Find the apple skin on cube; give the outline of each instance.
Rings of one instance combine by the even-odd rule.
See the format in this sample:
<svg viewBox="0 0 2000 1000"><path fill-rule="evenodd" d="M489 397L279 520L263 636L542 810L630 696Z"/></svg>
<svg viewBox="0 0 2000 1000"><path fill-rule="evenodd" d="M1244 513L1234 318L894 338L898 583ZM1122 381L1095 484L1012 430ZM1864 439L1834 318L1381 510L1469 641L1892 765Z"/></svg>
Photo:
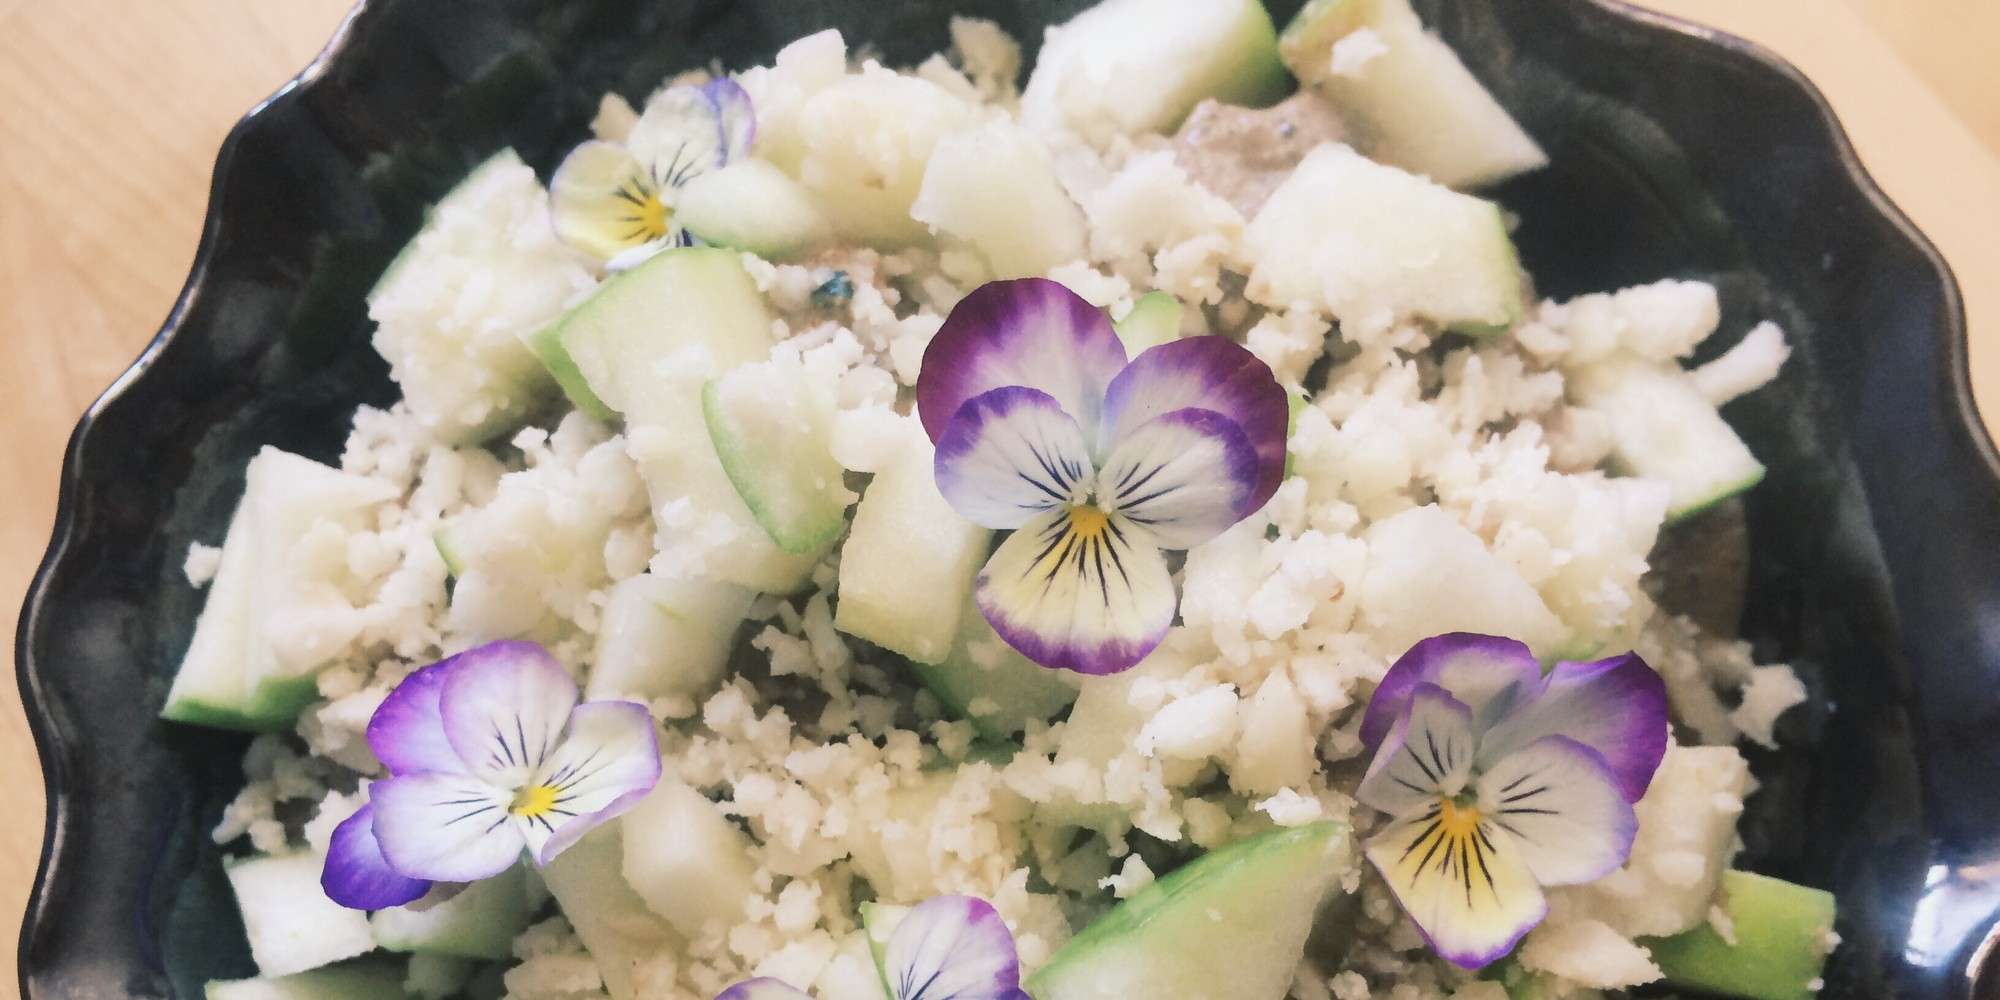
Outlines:
<svg viewBox="0 0 2000 1000"><path fill-rule="evenodd" d="M962 611L967 605L978 569L987 556L991 532L962 518L941 495L934 480L933 446L911 418L899 427L903 437L887 464L876 472L856 508L846 544L842 548L835 625L843 631L925 664L939 663L953 651Z"/></svg>
<svg viewBox="0 0 2000 1000"><path fill-rule="evenodd" d="M208 982L204 988L204 1000L396 1000L405 996L405 973L398 962L364 958L280 977Z"/></svg>
<svg viewBox="0 0 2000 1000"><path fill-rule="evenodd" d="M327 898L320 884L324 858L310 850L293 853L258 857L225 864L225 871L236 898L254 960L264 978L288 976L365 954L376 947L365 912L346 908Z"/></svg>
<svg viewBox="0 0 2000 1000"><path fill-rule="evenodd" d="M1347 826L1328 821L1298 827L1275 829L1212 852L1168 874L1127 899L1076 935L1028 980L1024 987L1037 1000L1114 1000L1135 997L1174 997L1183 1000L1284 1000L1316 917L1352 860Z"/></svg>
<svg viewBox="0 0 2000 1000"><path fill-rule="evenodd" d="M643 700L677 696L701 699L712 693L722 680L738 632L755 594L736 585L698 578L672 578L643 574L612 585L598 630L594 664L585 693L589 700L636 698Z"/></svg>
<svg viewBox="0 0 2000 1000"><path fill-rule="evenodd" d="M730 925L743 918L745 905L754 892L753 876L756 868L750 841L707 797L675 779L666 778L623 818L622 872L627 882L648 907L688 937L697 937L710 924Z"/></svg>
<svg viewBox="0 0 2000 1000"><path fill-rule="evenodd" d="M615 1000L643 1000L634 972L640 964L664 950L684 949L685 942L672 926L651 910L627 882L623 868L622 828L624 816L589 833L551 861L542 870L543 881L596 964L607 992Z"/></svg>
<svg viewBox="0 0 2000 1000"><path fill-rule="evenodd" d="M715 246L669 249L610 280L563 318L555 336L594 394L625 419L630 450L651 497L664 548L682 566L726 582L768 593L791 593L804 585L820 553L786 553L770 538L732 484L709 437L701 399L705 381L730 369L767 360L771 349L773 316L742 264L740 252Z"/></svg>

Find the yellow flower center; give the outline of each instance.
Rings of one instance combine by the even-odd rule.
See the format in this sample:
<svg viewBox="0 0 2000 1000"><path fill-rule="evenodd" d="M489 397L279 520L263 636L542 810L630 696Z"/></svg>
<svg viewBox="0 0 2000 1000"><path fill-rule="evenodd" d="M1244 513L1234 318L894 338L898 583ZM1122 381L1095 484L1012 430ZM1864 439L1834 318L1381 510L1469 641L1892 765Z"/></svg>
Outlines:
<svg viewBox="0 0 2000 1000"><path fill-rule="evenodd" d="M1470 837L1477 831L1482 816L1476 806L1462 805L1451 799L1442 799L1438 821L1445 838L1449 841Z"/></svg>
<svg viewBox="0 0 2000 1000"><path fill-rule="evenodd" d="M649 241L661 238L668 234L673 210L668 206L656 191L646 197L638 208L638 224L644 231Z"/></svg>
<svg viewBox="0 0 2000 1000"><path fill-rule="evenodd" d="M1071 507L1069 511L1070 529L1080 540L1088 540L1096 538L1104 534L1109 522L1109 515L1098 507L1080 504Z"/></svg>
<svg viewBox="0 0 2000 1000"><path fill-rule="evenodd" d="M517 791L509 807L509 813L517 818L533 819L553 811L557 797L557 789L546 785L533 785L524 787Z"/></svg>

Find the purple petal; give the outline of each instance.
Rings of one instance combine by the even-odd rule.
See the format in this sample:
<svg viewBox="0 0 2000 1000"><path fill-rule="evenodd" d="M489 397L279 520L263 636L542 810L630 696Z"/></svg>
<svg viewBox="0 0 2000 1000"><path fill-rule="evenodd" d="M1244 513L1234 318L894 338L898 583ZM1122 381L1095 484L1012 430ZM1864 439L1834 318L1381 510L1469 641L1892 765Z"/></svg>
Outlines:
<svg viewBox="0 0 2000 1000"><path fill-rule="evenodd" d="M1476 758L1477 742L1472 710L1436 685L1421 682L1412 689L1406 707L1379 748L1354 796L1361 802L1394 816L1406 816L1458 794L1464 787Z"/></svg>
<svg viewBox="0 0 2000 1000"><path fill-rule="evenodd" d="M747 157L754 143L756 133L754 103L750 95L732 78L724 76L710 81L701 87L702 93L714 111L719 137L719 153L717 167Z"/></svg>
<svg viewBox="0 0 2000 1000"><path fill-rule="evenodd" d="M1637 828L1636 815L1605 759L1588 746L1562 735L1542 738L1495 762L1478 780L1478 809L1512 834L1537 881L1546 887L1593 882L1619 867L1628 859Z"/></svg>
<svg viewBox="0 0 2000 1000"><path fill-rule="evenodd" d="M1161 415L1126 435L1107 458L1099 480L1102 504L1148 529L1164 548L1185 549L1205 542L1257 510L1264 500L1258 499L1260 460L1248 436L1233 420L1212 410L1185 408Z"/></svg>
<svg viewBox="0 0 2000 1000"><path fill-rule="evenodd" d="M499 641L474 648L456 656L457 665L446 675L440 697L440 712L446 737L466 770L490 782L517 785L543 764L558 742L578 699L575 681L542 646L531 642Z"/></svg>
<svg viewBox="0 0 2000 1000"><path fill-rule="evenodd" d="M584 703L573 711L567 733L534 781L553 790L552 810L572 814L564 821L540 825L529 823L528 841L538 865L545 865L589 831L632 808L656 786L662 772L657 736L651 715L644 706L627 700Z"/></svg>
<svg viewBox="0 0 2000 1000"><path fill-rule="evenodd" d="M1666 694L1662 678L1634 653L1588 663L1564 662L1557 664L1536 693L1502 717L1484 737L1481 748L1481 763L1499 759L1553 734L1568 737L1596 751L1607 762L1628 802L1636 802L1645 792L1664 755L1669 731Z"/></svg>
<svg viewBox="0 0 2000 1000"><path fill-rule="evenodd" d="M1117 673L1136 664L1160 644L1171 624L1179 602L1163 555L1148 530L1117 515L1106 516L1092 508L1066 508L1042 514L1012 533L995 551L977 576L975 598L982 612L1003 639L1029 659L1045 667L1095 674Z"/></svg>
<svg viewBox="0 0 2000 1000"><path fill-rule="evenodd" d="M943 896L929 899L913 908L895 928L884 954L884 969L897 1000L1006 1000L1019 993L1019 968L1014 939L997 911L984 900L968 896Z"/></svg>
<svg viewBox="0 0 2000 1000"><path fill-rule="evenodd" d="M1060 283L1040 277L986 283L957 304L925 351L917 387L918 410L925 429L934 443L941 439L950 420L969 399L1003 386L1024 386L1045 392L1079 423L1087 441L1095 441L1106 388L1125 365L1124 348L1107 317Z"/></svg>
<svg viewBox="0 0 2000 1000"><path fill-rule="evenodd" d="M960 515L987 528L1016 529L1037 515L1074 501L1078 486L1087 482L1093 467L1088 444L1076 422L1049 394L1022 386L1007 386L983 393L964 403L938 440L934 463L935 477L940 492Z"/></svg>
<svg viewBox="0 0 2000 1000"><path fill-rule="evenodd" d="M1371 697L1359 734L1365 746L1376 748L1408 703L1411 690L1420 683L1434 683L1471 708L1476 729L1483 730L1497 712L1540 685L1540 664L1525 644L1507 638L1468 633L1448 633L1416 642L1387 672ZM1511 687L1515 694L1504 699Z"/></svg>
<svg viewBox="0 0 2000 1000"><path fill-rule="evenodd" d="M366 739L375 756L393 776L417 773L459 773L466 768L445 736L439 701L446 678L461 662L461 657L452 657L410 674L395 688L374 713L367 728Z"/></svg>
<svg viewBox="0 0 2000 1000"><path fill-rule="evenodd" d="M433 886L430 881L406 877L391 867L381 851L373 829L374 816L372 804L364 807L339 825L332 834L321 883L328 898L345 907L362 910L375 910L409 903L423 896Z"/></svg>
<svg viewBox="0 0 2000 1000"><path fill-rule="evenodd" d="M1216 411L1236 423L1247 436L1258 456L1256 487L1248 501L1250 511L1260 508L1276 490L1283 477L1289 409L1288 398L1268 367L1243 347L1221 336L1200 336L1166 343L1145 351L1113 379L1107 390L1099 448L1107 452L1150 420L1168 412L1193 407Z"/></svg>
<svg viewBox="0 0 2000 1000"><path fill-rule="evenodd" d="M715 1000L812 1000L809 995L777 979L769 977L760 977L735 984L716 996Z"/></svg>
<svg viewBox="0 0 2000 1000"><path fill-rule="evenodd" d="M512 794L465 775L418 774L379 781L370 787L374 833L382 854L391 867L407 876L445 882L473 882L496 875L518 861L525 843L518 822L508 813Z"/></svg>

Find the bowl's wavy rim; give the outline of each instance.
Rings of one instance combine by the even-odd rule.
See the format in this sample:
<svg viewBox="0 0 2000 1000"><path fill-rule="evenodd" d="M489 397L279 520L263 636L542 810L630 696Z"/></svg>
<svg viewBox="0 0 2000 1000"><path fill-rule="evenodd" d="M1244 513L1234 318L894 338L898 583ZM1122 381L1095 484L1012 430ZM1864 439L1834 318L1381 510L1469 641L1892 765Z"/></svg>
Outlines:
<svg viewBox="0 0 2000 1000"><path fill-rule="evenodd" d="M239 119L222 142L212 172L208 205L189 275L161 327L130 366L83 412L67 443L58 482L58 498L51 540L26 592L15 640L16 676L25 716L41 762L46 803L43 847L17 944L18 986L25 997L29 984L31 946L43 924L42 915L60 901L51 892L55 874L64 866L63 824L70 805L64 783L64 748L74 736L57 726L30 646L49 583L71 549L82 454L90 443L90 433L106 407L152 370L154 360L181 330L190 305L199 297L223 226L220 196L233 168L243 132L262 111L319 80L342 55L368 0L358 0L311 63ZM1824 93L1792 63L1763 45L1708 26L1618 0L1580 0L1640 31L1686 36L1714 47L1802 91L1817 110L1826 144L1846 172L1849 183L1900 238L1916 250L1935 275L1944 308L1941 380L1954 418L1949 424L1982 462L1991 494L2000 499L2000 453L1982 418L1972 389L1967 322L1962 295L1953 271L1937 247L1888 196L1869 171Z"/></svg>
<svg viewBox="0 0 2000 1000"><path fill-rule="evenodd" d="M29 988L31 947L43 923L43 915L60 900L50 893L56 872L63 866L64 822L70 805L64 783L64 748L75 735L61 730L51 712L31 644L49 583L70 551L76 520L74 507L81 484L81 456L90 445L90 433L106 408L152 370L154 361L180 331L191 306L199 299L225 223L219 206L245 132L259 114L323 77L342 53L368 0L357 0L309 64L238 118L222 141L212 168L204 220L188 276L161 326L130 365L83 411L65 446L51 540L28 587L17 623L15 642L16 680L24 713L41 765L45 800L43 845L16 946L18 990L25 997Z"/></svg>

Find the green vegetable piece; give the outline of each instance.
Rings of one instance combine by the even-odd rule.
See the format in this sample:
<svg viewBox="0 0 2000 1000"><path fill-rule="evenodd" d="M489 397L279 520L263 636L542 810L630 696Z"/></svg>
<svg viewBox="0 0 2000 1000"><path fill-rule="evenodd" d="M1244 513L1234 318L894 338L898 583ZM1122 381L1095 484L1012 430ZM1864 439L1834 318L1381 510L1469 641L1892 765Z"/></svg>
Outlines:
<svg viewBox="0 0 2000 1000"><path fill-rule="evenodd" d="M1152 347L1180 339L1183 306L1176 298L1165 292L1153 291L1139 298L1124 319L1115 325L1116 333L1124 344L1128 357L1134 358Z"/></svg>
<svg viewBox="0 0 2000 1000"><path fill-rule="evenodd" d="M1813 1000L1818 995L1813 986L1823 973L1836 911L1835 897L1830 893L1753 873L1733 870L1725 873L1721 885L1724 910L1732 920L1736 944L1728 944L1707 923L1675 936L1644 941L1671 985L1750 1000Z"/></svg>
<svg viewBox="0 0 2000 1000"><path fill-rule="evenodd" d="M543 365L571 403L578 409L598 420L607 423L617 419L618 414L593 392L578 366L565 348L560 336L564 320L560 320L522 338L522 342Z"/></svg>
<svg viewBox="0 0 2000 1000"><path fill-rule="evenodd" d="M1298 827L1275 829L1211 853L1176 870L1126 900L1073 938L1027 981L1026 989L1037 1000L1100 1000L1113 997L1226 997L1232 1000L1283 1000L1319 911L1349 865L1351 852L1348 826L1328 821Z"/></svg>

